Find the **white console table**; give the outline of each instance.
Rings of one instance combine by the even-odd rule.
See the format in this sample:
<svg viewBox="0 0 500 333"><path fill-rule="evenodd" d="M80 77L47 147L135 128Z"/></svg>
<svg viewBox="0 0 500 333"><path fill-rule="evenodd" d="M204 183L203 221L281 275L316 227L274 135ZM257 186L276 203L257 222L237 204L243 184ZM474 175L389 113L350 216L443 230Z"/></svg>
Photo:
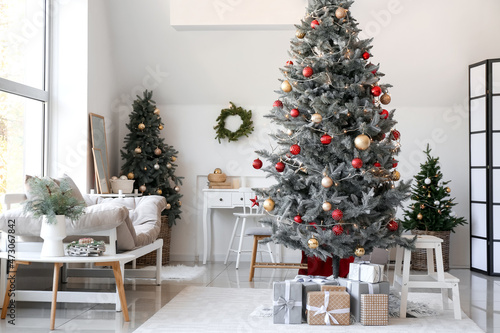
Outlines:
<svg viewBox="0 0 500 333"><path fill-rule="evenodd" d="M212 209L229 209L243 207L244 203L244 196L240 189L203 189L203 231L204 241L203 264L206 264L210 247L212 232L211 233L212 224L211 217L212 213Z"/></svg>

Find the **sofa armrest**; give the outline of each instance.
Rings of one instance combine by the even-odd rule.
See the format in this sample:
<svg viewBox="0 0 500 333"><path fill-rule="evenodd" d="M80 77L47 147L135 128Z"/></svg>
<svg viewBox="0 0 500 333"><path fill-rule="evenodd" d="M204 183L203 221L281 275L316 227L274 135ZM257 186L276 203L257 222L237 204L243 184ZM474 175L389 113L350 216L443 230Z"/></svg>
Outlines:
<svg viewBox="0 0 500 333"><path fill-rule="evenodd" d="M24 193L8 193L0 196L0 203L3 205L6 210L10 209L12 204L18 204L23 202L28 199Z"/></svg>

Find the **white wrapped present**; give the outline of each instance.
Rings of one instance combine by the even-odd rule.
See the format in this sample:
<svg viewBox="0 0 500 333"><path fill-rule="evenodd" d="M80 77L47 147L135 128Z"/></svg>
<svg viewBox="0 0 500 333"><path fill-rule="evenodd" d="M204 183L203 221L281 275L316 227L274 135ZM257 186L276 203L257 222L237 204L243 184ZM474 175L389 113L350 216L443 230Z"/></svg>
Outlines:
<svg viewBox="0 0 500 333"><path fill-rule="evenodd" d="M357 263L350 263L348 279L352 280L365 282L372 283L377 283L383 281L384 273L384 265L373 264L366 262L359 262Z"/></svg>

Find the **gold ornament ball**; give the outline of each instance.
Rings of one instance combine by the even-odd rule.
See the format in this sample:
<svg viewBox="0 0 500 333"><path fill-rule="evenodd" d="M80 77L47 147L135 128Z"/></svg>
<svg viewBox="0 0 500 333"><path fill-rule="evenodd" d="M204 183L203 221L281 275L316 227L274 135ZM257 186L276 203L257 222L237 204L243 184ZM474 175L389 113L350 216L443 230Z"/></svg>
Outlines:
<svg viewBox="0 0 500 333"><path fill-rule="evenodd" d="M174 189L176 192L180 192L180 187L179 186L175 186Z"/></svg>
<svg viewBox="0 0 500 333"><path fill-rule="evenodd" d="M423 204L421 204L420 207L421 209L425 209L425 205Z"/></svg>
<svg viewBox="0 0 500 333"><path fill-rule="evenodd" d="M371 143L371 139L366 135L365 134L361 134L356 137L354 141L355 145L356 148L360 150L365 150L369 148Z"/></svg>
<svg viewBox="0 0 500 333"><path fill-rule="evenodd" d="M127 178L130 180L134 179L135 176L134 173L130 172L129 174L128 172Z"/></svg>
<svg viewBox="0 0 500 333"><path fill-rule="evenodd" d="M309 239L308 242L308 247L311 249L316 249L319 245L319 243L317 239L313 237L314 238Z"/></svg>
<svg viewBox="0 0 500 333"><path fill-rule="evenodd" d="M451 193L451 189L448 187L447 186L446 191L447 193Z"/></svg>
<svg viewBox="0 0 500 333"><path fill-rule="evenodd" d="M155 192L159 195L162 195L162 191L163 190L159 189Z"/></svg>
<svg viewBox="0 0 500 333"><path fill-rule="evenodd" d="M157 155L161 155L162 152L161 149L157 148L154 150L154 154Z"/></svg>
<svg viewBox="0 0 500 333"><path fill-rule="evenodd" d="M139 191L143 193L146 191L146 186L145 185L142 185L139 187Z"/></svg>
<svg viewBox="0 0 500 333"><path fill-rule="evenodd" d="M332 207L331 203L327 202L324 202L322 206L322 209L325 211L329 211L333 208Z"/></svg>
<svg viewBox="0 0 500 333"><path fill-rule="evenodd" d="M222 170L220 168L216 168L213 173L216 174L222 174Z"/></svg>
<svg viewBox="0 0 500 333"><path fill-rule="evenodd" d="M172 156L171 159L172 162L175 162L177 158L174 156Z"/></svg>
<svg viewBox="0 0 500 333"><path fill-rule="evenodd" d="M330 177L326 176L322 179L321 183L322 185L322 186L326 188L331 188L329 187L333 186L333 181Z"/></svg>
<svg viewBox="0 0 500 333"><path fill-rule="evenodd" d="M160 109L156 108L155 107L154 113L155 115L159 115L160 113Z"/></svg>
<svg viewBox="0 0 500 333"><path fill-rule="evenodd" d="M265 210L269 212L273 210L275 206L275 202L270 198L269 198L264 201L264 205L263 206Z"/></svg>
<svg viewBox="0 0 500 333"><path fill-rule="evenodd" d="M365 255L365 249L362 247L360 246L355 249L355 252L354 252L357 257L363 257L361 256Z"/></svg>
<svg viewBox="0 0 500 333"><path fill-rule="evenodd" d="M167 203L166 208L168 210L172 209L171 208L171 204L169 203Z"/></svg>
<svg viewBox="0 0 500 333"><path fill-rule="evenodd" d="M173 168L172 167L172 164L171 163L167 163L166 167L169 169Z"/></svg>
<svg viewBox="0 0 500 333"><path fill-rule="evenodd" d="M144 125L146 124L140 123L138 126L139 130L144 130L146 126Z"/></svg>
<svg viewBox="0 0 500 333"><path fill-rule="evenodd" d="M287 93L292 91L292 87L288 81L286 80L282 82L281 87L282 91L286 93Z"/></svg>
<svg viewBox="0 0 500 333"><path fill-rule="evenodd" d="M419 220L422 220L423 218L423 216L420 212L417 216L418 221Z"/></svg>
<svg viewBox="0 0 500 333"><path fill-rule="evenodd" d="M380 97L380 102L385 105L386 105L390 104L392 99L390 95L386 93L384 94Z"/></svg>
<svg viewBox="0 0 500 333"><path fill-rule="evenodd" d="M295 36L299 39L303 39L305 37L306 33L303 31L297 30L295 35L297 35Z"/></svg>
<svg viewBox="0 0 500 333"><path fill-rule="evenodd" d="M392 172L392 180L397 181L399 181L401 177L401 174L397 171L396 170Z"/></svg>
<svg viewBox="0 0 500 333"><path fill-rule="evenodd" d="M316 113L311 116L311 121L316 124L317 124L321 123L323 119L321 115L321 114Z"/></svg>
<svg viewBox="0 0 500 333"><path fill-rule="evenodd" d="M142 153L142 149L139 147L138 147L133 151L136 151L134 152L138 154Z"/></svg>
<svg viewBox="0 0 500 333"><path fill-rule="evenodd" d="M293 131L290 129L287 130L287 135L292 136L293 135Z"/></svg>
<svg viewBox="0 0 500 333"><path fill-rule="evenodd" d="M182 201L179 200L178 203L179 207L182 206Z"/></svg>
<svg viewBox="0 0 500 333"><path fill-rule="evenodd" d="M341 7L340 7L336 10L335 15L338 19L342 19L346 17L347 15L347 10Z"/></svg>
<svg viewBox="0 0 500 333"><path fill-rule="evenodd" d="M147 167L144 167L144 171L147 171Z"/></svg>
<svg viewBox="0 0 500 333"><path fill-rule="evenodd" d="M164 126L162 125L160 125L158 126L159 130L163 130L164 128Z"/></svg>

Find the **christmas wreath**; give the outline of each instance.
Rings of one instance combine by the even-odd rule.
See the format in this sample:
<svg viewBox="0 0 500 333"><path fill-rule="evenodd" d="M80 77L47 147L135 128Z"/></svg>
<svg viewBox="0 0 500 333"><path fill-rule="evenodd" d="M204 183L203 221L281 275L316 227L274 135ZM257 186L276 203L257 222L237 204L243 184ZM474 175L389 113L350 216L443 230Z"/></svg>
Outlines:
<svg viewBox="0 0 500 333"><path fill-rule="evenodd" d="M241 136L247 136L252 133L254 129L253 125L253 121L251 120L252 114L251 110L248 111L240 107L236 107L231 101L229 109L223 109L221 113L217 119L218 124L214 128L217 134L216 137L221 144L221 139L227 138L229 142L233 141L237 141ZM226 119L230 116L238 116L241 118L242 122L241 126L234 132L229 130L225 128L226 124Z"/></svg>

